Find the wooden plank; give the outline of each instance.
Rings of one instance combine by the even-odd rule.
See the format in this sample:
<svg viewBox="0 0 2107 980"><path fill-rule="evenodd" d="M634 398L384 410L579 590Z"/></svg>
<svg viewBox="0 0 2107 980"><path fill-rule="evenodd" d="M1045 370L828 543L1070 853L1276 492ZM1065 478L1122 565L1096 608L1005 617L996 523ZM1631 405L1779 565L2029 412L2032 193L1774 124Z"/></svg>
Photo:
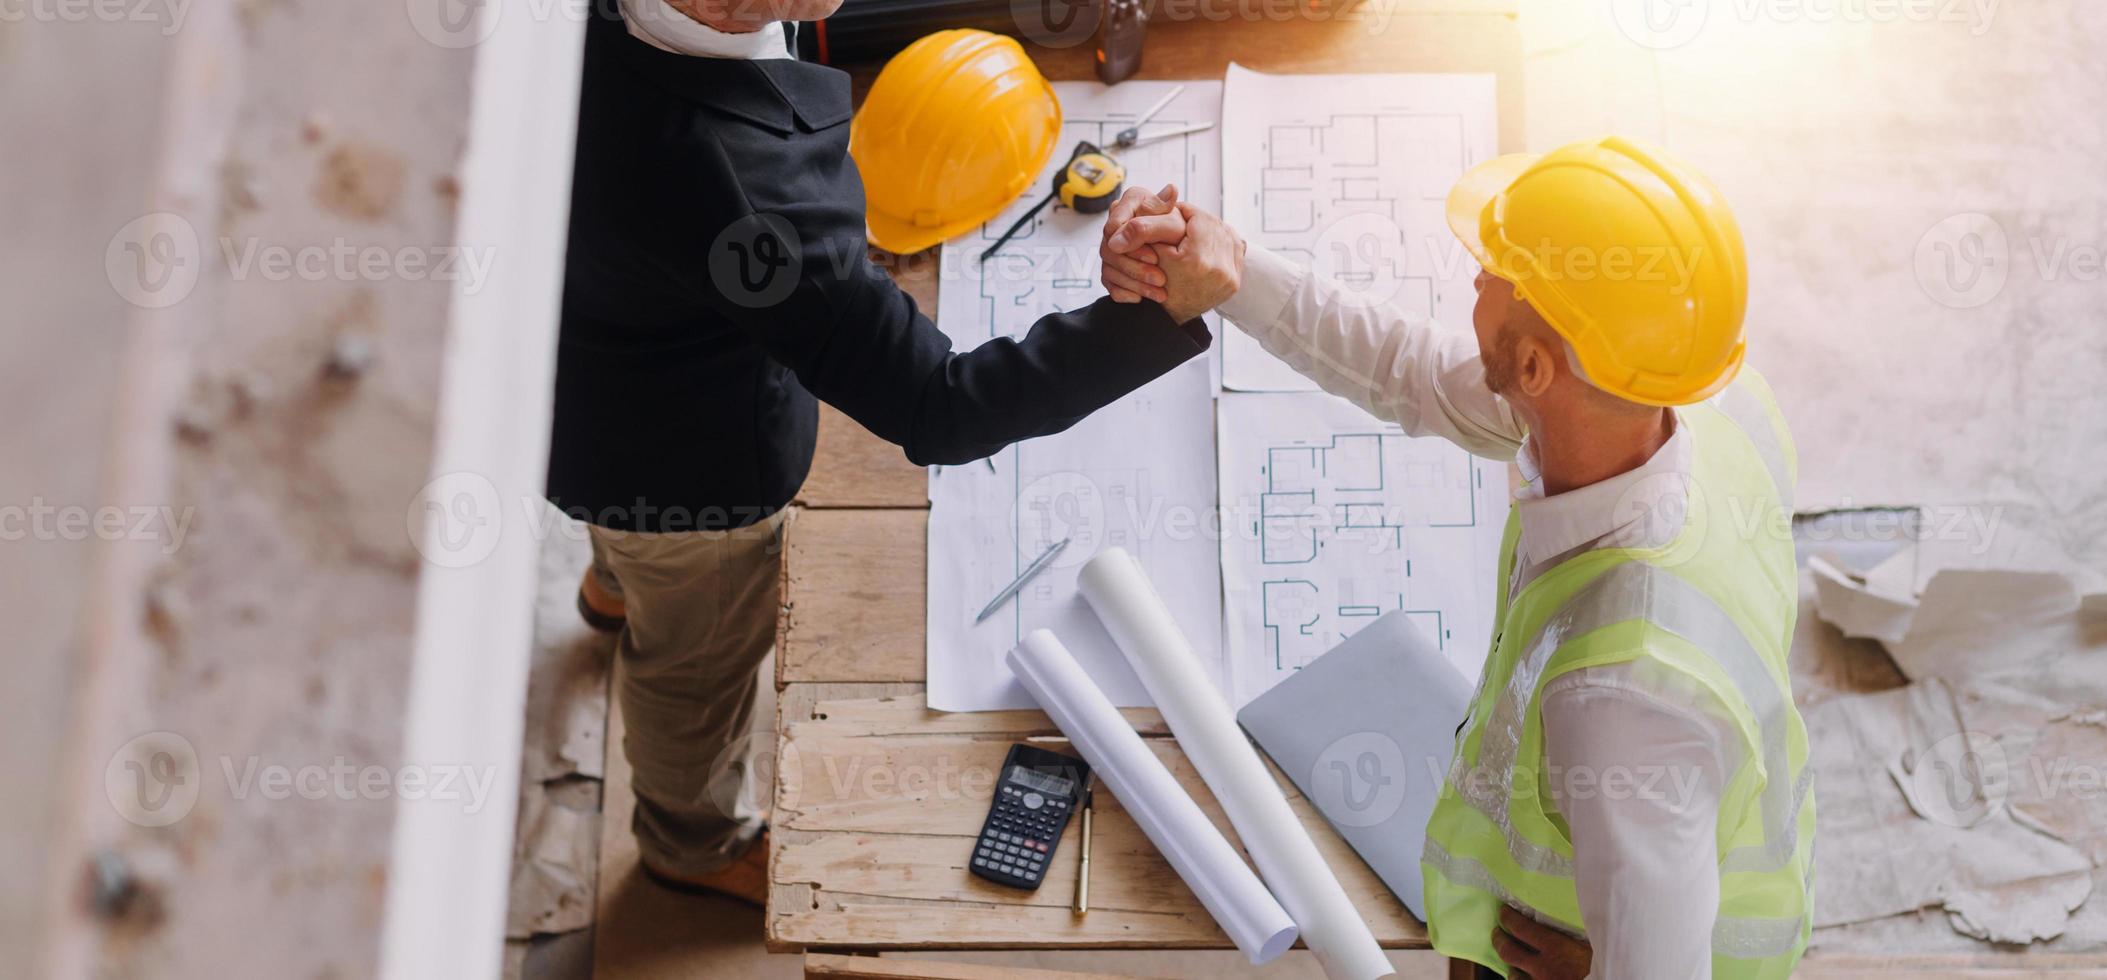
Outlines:
<svg viewBox="0 0 2107 980"><path fill-rule="evenodd" d="M1014 740L1044 741L1056 751L1072 751L1042 712L1024 711L946 714L929 711L916 685L796 685L785 690L780 712L768 937L778 947L932 948L1135 947L1220 948L1229 944L1209 915L1109 792L1098 793L1093 845L1092 912L1080 919L1071 913L1078 825L1072 823L1040 890L1024 892L991 884L969 874L965 865L1005 754ZM1424 947L1425 932L1287 780L1275 773L1282 790L1381 943L1392 948ZM1219 807L1152 709L1127 712L1154 751L1232 844L1238 840Z"/></svg>
<svg viewBox="0 0 2107 980"><path fill-rule="evenodd" d="M806 980L1124 980L1125 975L1115 975L950 962L940 962L830 954L807 954L803 961Z"/></svg>
<svg viewBox="0 0 2107 980"><path fill-rule="evenodd" d="M902 448L875 435L831 405L820 404L817 443L812 469L797 496L797 503L808 508L899 508L924 509L928 506L926 469L909 462Z"/></svg>
<svg viewBox="0 0 2107 980"><path fill-rule="evenodd" d="M801 511L787 542L783 627L778 645L777 679L779 686L801 682L920 682L925 678L926 510L823 510Z"/></svg>

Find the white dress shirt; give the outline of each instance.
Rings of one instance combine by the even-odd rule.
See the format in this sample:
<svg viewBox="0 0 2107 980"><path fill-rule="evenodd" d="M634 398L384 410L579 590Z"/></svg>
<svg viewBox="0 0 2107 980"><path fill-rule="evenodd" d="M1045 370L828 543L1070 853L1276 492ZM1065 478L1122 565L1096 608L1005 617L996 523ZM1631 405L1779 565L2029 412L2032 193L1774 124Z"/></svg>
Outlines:
<svg viewBox="0 0 2107 980"><path fill-rule="evenodd" d="M1711 934L1720 896L1714 827L1726 777L1739 762L1739 739L1707 702L1713 696L1674 670L1643 661L1575 669L1548 684L1540 701L1548 767L1561 777L1549 789L1572 834L1579 906L1593 949L1593 976L1606 980L1710 977ZM1544 495L1527 430L1504 400L1488 390L1474 335L1372 303L1262 247L1250 246L1241 289L1219 312L1324 389L1417 436L1438 435L1481 457L1517 460L1526 481L1514 499L1519 527L1512 592L1567 557L1592 548L1663 544L1680 527L1691 467L1691 439L1681 424L1648 462L1619 476L1557 495Z"/></svg>
<svg viewBox="0 0 2107 980"><path fill-rule="evenodd" d="M758 30L746 33L727 33L704 25L669 5L665 0L620 0L620 9L629 34L662 50L689 56L757 60L793 57L780 22L771 22Z"/></svg>

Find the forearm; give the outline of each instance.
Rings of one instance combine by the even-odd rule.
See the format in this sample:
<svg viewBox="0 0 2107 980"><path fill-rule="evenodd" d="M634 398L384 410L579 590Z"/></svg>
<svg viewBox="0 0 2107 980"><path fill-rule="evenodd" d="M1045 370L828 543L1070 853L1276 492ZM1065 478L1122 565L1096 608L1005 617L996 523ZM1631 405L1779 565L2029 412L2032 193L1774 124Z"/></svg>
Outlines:
<svg viewBox="0 0 2107 980"><path fill-rule="evenodd" d="M989 455L1012 443L1065 430L1086 416L1206 351L1212 338L1200 320L1177 323L1155 303L1121 304L1103 298L1086 308L1042 317L1021 340L1001 338L953 355L928 377L916 401L914 421L902 446L917 463L957 464Z"/></svg>
<svg viewBox="0 0 2107 980"><path fill-rule="evenodd" d="M1502 459L1514 456L1525 431L1506 404L1486 388L1474 337L1413 317L1392 306L1358 303L1338 285L1272 252L1253 246L1247 252L1241 289L1219 311L1268 350L1325 390L1350 400L1379 418L1397 422L1408 434L1442 436L1476 455Z"/></svg>

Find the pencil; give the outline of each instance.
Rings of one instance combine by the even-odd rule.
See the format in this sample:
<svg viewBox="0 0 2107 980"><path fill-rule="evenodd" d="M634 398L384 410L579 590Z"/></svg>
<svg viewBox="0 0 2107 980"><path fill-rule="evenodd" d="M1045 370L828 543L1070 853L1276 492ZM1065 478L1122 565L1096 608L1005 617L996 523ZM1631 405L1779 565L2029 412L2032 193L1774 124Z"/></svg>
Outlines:
<svg viewBox="0 0 2107 980"><path fill-rule="evenodd" d="M1087 913L1091 854L1093 789L1086 789L1081 811L1079 872L1074 907L1075 914L1080 915Z"/></svg>

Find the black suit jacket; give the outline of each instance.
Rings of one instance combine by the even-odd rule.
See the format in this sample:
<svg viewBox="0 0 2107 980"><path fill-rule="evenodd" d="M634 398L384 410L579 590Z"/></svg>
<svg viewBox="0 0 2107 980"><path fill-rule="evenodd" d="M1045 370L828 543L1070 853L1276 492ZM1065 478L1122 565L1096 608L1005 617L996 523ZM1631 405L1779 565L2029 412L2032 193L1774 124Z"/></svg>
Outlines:
<svg viewBox="0 0 2107 980"><path fill-rule="evenodd" d="M1021 340L998 339L961 353L868 258L861 179L847 152L851 106L848 76L834 69L800 62L708 59L671 54L635 40L605 2L589 27L576 154L548 492L555 504L587 522L620 529L667 531L743 526L788 503L810 470L819 397L897 445L916 463L961 463L983 457L1014 441L1061 430L1206 349L1210 336L1199 322L1176 324L1159 305L1099 302L1083 310L1046 316Z"/></svg>

